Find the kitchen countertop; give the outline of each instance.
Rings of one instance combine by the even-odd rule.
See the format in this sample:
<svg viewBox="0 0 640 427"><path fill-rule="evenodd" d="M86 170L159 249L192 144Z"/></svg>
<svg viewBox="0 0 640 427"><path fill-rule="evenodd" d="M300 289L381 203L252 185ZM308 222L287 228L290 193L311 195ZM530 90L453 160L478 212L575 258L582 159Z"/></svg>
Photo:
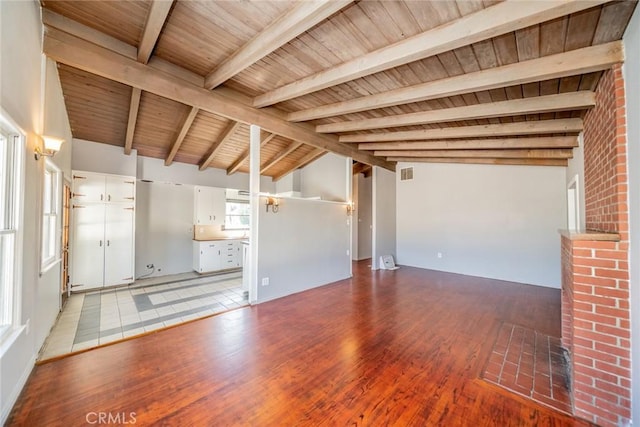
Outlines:
<svg viewBox="0 0 640 427"><path fill-rule="evenodd" d="M215 238L211 238L195 239L194 237L193 241L218 241L231 240L235 240L248 241L248 238L244 237L217 237Z"/></svg>

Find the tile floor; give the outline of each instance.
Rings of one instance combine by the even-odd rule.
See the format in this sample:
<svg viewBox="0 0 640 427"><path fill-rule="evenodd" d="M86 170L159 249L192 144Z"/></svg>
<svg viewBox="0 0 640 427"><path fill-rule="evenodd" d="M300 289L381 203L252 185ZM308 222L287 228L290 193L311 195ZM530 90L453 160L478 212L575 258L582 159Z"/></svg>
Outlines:
<svg viewBox="0 0 640 427"><path fill-rule="evenodd" d="M216 276L194 277L191 273L169 277L140 280L129 286L71 295L43 347L40 354L39 361L108 343L198 318L204 317L248 304L247 297L241 288L242 278L240 271Z"/></svg>
<svg viewBox="0 0 640 427"><path fill-rule="evenodd" d="M571 414L571 405L570 396L566 384L566 375L559 338L545 335L533 330L507 323L503 323L488 363L483 374L483 378L508 390L564 412Z"/></svg>

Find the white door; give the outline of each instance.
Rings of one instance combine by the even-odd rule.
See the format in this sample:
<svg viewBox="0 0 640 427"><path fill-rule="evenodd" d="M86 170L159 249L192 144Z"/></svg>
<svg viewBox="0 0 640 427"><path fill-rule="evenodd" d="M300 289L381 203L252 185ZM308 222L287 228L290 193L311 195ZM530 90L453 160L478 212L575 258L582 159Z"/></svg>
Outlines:
<svg viewBox="0 0 640 427"><path fill-rule="evenodd" d="M133 203L135 195L135 180L133 177L113 176L108 175L106 178L106 202L124 203Z"/></svg>
<svg viewBox="0 0 640 427"><path fill-rule="evenodd" d="M82 203L87 202L102 202L105 198L105 177L101 174L96 174L74 171L73 174L73 190L72 197L74 201Z"/></svg>
<svg viewBox="0 0 640 427"><path fill-rule="evenodd" d="M109 286L133 282L134 270L133 258L134 242L134 209L132 205L122 205L112 204L106 206L105 229L105 241L104 282L105 286Z"/></svg>
<svg viewBox="0 0 640 427"><path fill-rule="evenodd" d="M72 205L73 225L73 243L72 250L71 277L72 287L74 291L103 287L104 259L104 247L105 243L104 228L105 208L103 204L74 204Z"/></svg>

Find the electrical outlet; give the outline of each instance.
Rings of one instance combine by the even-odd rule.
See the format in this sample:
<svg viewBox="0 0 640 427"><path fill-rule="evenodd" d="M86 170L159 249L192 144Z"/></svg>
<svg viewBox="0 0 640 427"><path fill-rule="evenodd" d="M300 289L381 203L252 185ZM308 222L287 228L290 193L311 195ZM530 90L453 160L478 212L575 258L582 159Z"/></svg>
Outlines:
<svg viewBox="0 0 640 427"><path fill-rule="evenodd" d="M347 256L351 255L350 254L350 250L347 250L346 253Z"/></svg>
<svg viewBox="0 0 640 427"><path fill-rule="evenodd" d="M444 255L440 252L437 253L437 258L442 258L443 256Z"/></svg>
<svg viewBox="0 0 640 427"><path fill-rule="evenodd" d="M269 284L269 278L267 277L263 278L262 277L261 285L264 286L268 286Z"/></svg>
<svg viewBox="0 0 640 427"><path fill-rule="evenodd" d="M147 264L146 267L148 269L152 269L154 268L154 264L152 262L151 264Z"/></svg>

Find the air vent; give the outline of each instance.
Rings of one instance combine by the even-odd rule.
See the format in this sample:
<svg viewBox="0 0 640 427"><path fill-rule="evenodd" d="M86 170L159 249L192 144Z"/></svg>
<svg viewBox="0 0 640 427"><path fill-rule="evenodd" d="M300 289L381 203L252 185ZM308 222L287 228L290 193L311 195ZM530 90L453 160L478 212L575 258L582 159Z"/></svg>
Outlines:
<svg viewBox="0 0 640 427"><path fill-rule="evenodd" d="M410 167L406 168L402 168L400 171L400 175L401 181L412 180L413 178L413 167Z"/></svg>

